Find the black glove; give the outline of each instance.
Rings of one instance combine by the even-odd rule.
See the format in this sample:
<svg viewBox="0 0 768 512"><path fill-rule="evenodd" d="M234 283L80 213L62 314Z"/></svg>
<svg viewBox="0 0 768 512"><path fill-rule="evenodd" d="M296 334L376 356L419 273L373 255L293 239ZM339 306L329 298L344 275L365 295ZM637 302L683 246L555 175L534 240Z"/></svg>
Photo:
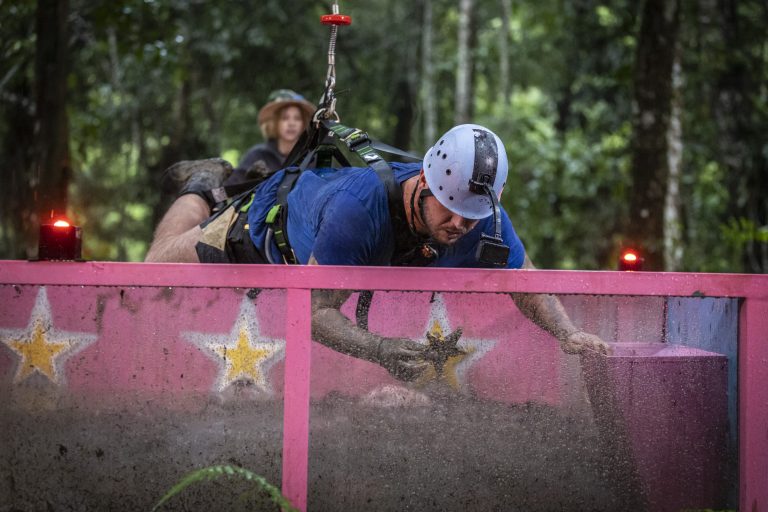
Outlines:
<svg viewBox="0 0 768 512"><path fill-rule="evenodd" d="M416 380L426 370L430 367L430 363L425 360L426 346L404 338L384 338L379 344L377 356L378 363L389 371L389 373L399 380L408 381Z"/></svg>

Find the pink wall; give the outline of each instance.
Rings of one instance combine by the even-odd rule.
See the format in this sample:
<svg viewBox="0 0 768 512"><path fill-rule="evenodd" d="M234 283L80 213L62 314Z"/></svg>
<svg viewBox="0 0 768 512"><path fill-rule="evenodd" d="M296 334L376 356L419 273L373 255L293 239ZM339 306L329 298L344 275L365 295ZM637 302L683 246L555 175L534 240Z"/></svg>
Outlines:
<svg viewBox="0 0 768 512"><path fill-rule="evenodd" d="M727 472L727 360L725 356L689 347L654 343L616 345L612 357L584 356L584 368L596 418L602 418L603 428L626 443L649 510L662 512L692 509L707 509L723 501L726 490L722 485L722 475Z"/></svg>
<svg viewBox="0 0 768 512"><path fill-rule="evenodd" d="M739 398L740 509L768 511L768 362L768 276L595 272L404 269L158 264L1 262L0 285L0 338L6 341L34 332L35 322L48 328L48 342L56 348L43 375L86 404L121 394L158 399L171 396L168 407L196 407L196 397L223 390L238 375L220 355L221 350L239 350L233 339L258 339L248 350L258 349L259 370L250 376L260 390L285 401L283 490L301 509L306 506L307 474L307 428L309 400L332 392L365 393L394 380L381 368L342 355L309 341L309 290L313 288L391 290L376 294L370 318L370 330L387 335L419 338L439 318L445 330L465 326L464 338L477 356L457 374L456 386L484 398L510 403L533 399L558 406L573 400L563 386L572 378L553 338L523 319L506 295L486 292L543 292L567 294L642 296L646 298L563 297L575 322L613 342L661 342L664 296L695 296L738 297L746 299L740 311ZM18 363L22 355L6 344L0 347L0 383L18 384L31 376ZM253 302L245 297L250 288L264 289ZM433 295L430 291L470 293ZM333 378L344 367L345 380Z"/></svg>

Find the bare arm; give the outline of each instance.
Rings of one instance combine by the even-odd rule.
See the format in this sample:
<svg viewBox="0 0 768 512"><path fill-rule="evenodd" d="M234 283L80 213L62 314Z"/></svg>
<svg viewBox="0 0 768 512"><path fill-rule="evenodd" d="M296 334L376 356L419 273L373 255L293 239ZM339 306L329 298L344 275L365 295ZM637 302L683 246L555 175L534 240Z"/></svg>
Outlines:
<svg viewBox="0 0 768 512"><path fill-rule="evenodd" d="M512 298L519 309L526 317L537 325L551 334L560 342L563 351L570 354L579 353L585 350L591 350L603 353L609 353L610 349L608 345L597 336L583 332L572 323L561 303L555 295L547 294L535 294L511 293ZM523 269L536 269L526 253Z"/></svg>
<svg viewBox="0 0 768 512"><path fill-rule="evenodd" d="M312 331L313 339L339 352L358 358L373 362L377 362L378 347L383 338L353 325L351 321L340 312L340 308L353 292L349 290L312 290Z"/></svg>
<svg viewBox="0 0 768 512"><path fill-rule="evenodd" d="M426 347L411 340L400 338L387 338L357 327L345 316L341 313L340 308L353 292L349 290L313 290L312 295L312 329L313 339L336 351L381 365L398 379L409 381L418 378L429 365L423 358ZM308 264L318 264L312 256Z"/></svg>

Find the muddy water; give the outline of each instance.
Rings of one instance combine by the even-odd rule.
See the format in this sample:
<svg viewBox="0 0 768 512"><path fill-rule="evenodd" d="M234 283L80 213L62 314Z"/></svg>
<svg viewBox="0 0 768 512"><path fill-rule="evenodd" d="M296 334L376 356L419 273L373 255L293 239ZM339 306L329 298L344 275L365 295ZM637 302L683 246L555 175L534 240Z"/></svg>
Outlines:
<svg viewBox="0 0 768 512"><path fill-rule="evenodd" d="M600 439L589 417L566 417L555 409L539 405L510 406L459 399L432 400L430 404L411 407L366 407L340 396L314 405L310 426L310 485L309 506L310 510L524 510L528 511L621 510L636 509L638 499L617 466L602 456Z"/></svg>
<svg viewBox="0 0 768 512"><path fill-rule="evenodd" d="M601 457L599 437L589 416L569 416L543 405L511 406L453 397L428 399L398 406L333 395L311 404L309 510L627 510L635 499L614 464ZM251 469L279 485L281 477L282 417L279 403L236 401L227 404L211 403L193 412L173 411L148 405L139 412L96 410L83 407L32 413L14 410L0 418L3 439L0 467L0 510L148 510L175 482L194 469L214 464L235 464ZM248 488L242 484L222 481L195 486L172 501L169 510L269 510L262 498L241 495Z"/></svg>

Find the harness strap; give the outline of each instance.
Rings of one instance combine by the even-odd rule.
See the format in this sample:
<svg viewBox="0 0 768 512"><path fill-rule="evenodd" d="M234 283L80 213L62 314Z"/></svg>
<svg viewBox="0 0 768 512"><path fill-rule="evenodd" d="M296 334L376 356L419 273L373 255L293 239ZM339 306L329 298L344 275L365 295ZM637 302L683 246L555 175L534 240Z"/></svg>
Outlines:
<svg viewBox="0 0 768 512"><path fill-rule="evenodd" d="M401 187L395 178L392 169L374 148L374 143L365 132L356 128L351 128L332 120L321 120L307 129L286 162L293 166L286 169L283 179L278 188L276 202L267 215L266 222L286 263L293 264L297 263L296 256L290 245L287 235L288 204L287 197L299 177L316 158L315 165L322 166L331 165L334 158L340 166L371 167L386 188L391 224L395 241L395 245L391 259L398 262L419 241L411 232L405 218ZM418 158L401 151L404 156ZM268 254L269 246L263 249Z"/></svg>
<svg viewBox="0 0 768 512"><path fill-rule="evenodd" d="M288 264L297 264L297 258L289 243L287 232L288 208L287 197L301 174L303 170L301 167L288 168L284 172L284 176L278 188L276 198L276 203L269 211L266 218L266 223L269 230L271 230L275 241L283 257L284 261ZM271 247L265 247L263 251L270 251Z"/></svg>
<svg viewBox="0 0 768 512"><path fill-rule="evenodd" d="M393 146L389 145L377 140L371 140L371 146L377 151L399 156L406 159L416 161L422 160L423 158L413 153L401 150Z"/></svg>

